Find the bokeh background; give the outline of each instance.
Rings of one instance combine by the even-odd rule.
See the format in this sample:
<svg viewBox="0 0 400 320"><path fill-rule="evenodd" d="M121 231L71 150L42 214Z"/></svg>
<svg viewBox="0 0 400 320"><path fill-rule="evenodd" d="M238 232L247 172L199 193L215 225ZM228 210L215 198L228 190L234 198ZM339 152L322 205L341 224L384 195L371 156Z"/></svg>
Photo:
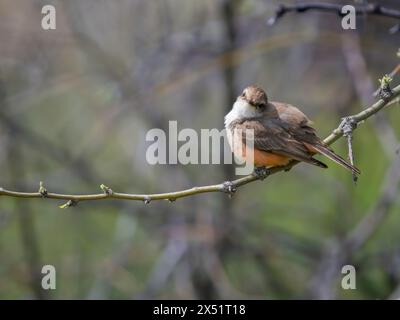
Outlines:
<svg viewBox="0 0 400 320"><path fill-rule="evenodd" d="M396 54L400 44L400 32L394 33L397 20L375 16L358 16L356 31L344 31L336 14L316 12L288 13L272 27L266 23L281 3L295 3L287 0L206 0L202 1L168 0L151 1L141 0L70 0L66 1L0 0L0 186L11 190L36 191L41 180L49 191L65 193L98 193L102 182L117 191L133 193L152 193L178 190L197 185L213 184L234 178L234 165L149 165L146 161L146 132L152 128L168 129L168 120L178 121L179 128L223 128L223 118L242 89L249 84L257 83L266 89L271 99L296 104L311 118L322 137L327 136L343 116L356 113L374 101L373 93L378 85L378 78L394 69L400 61ZM382 299L400 297L400 223L398 193L400 162L396 153L400 131L400 109L394 105L370 119L354 133L355 162L363 172L356 187L349 173L328 160L329 171L302 164L291 170L241 188L231 200L224 194L205 194L170 202L97 201L80 203L76 208L58 209L63 202L37 199L29 200L0 197L0 299L138 299L142 298L307 299ZM57 12L57 30L44 31L41 27L41 7L47 4L55 5ZM41 290L41 267L46 264L55 265L57 272L57 290ZM357 273L357 290L343 290L341 268L348 264L354 265ZM347 153L345 140L340 139L333 148L345 157ZM400 11L399 0L378 1Z"/></svg>

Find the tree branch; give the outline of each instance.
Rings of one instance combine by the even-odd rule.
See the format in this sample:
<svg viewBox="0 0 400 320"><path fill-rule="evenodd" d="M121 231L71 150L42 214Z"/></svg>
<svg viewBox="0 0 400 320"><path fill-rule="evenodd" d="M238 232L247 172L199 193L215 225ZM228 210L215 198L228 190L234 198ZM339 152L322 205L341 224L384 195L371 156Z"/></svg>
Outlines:
<svg viewBox="0 0 400 320"><path fill-rule="evenodd" d="M174 201L177 199L203 193L222 192L232 195L238 188L254 181L259 180L255 175L249 175L235 180L213 185L195 187L180 191L155 194L132 194L115 192L110 188L101 184L102 193L81 195L63 194L48 192L42 184L37 192L22 192L7 190L0 187L0 196L5 196L19 198L37 198L65 200L69 201L59 208L65 208L74 206L81 201L90 201L110 199L121 200L133 200L142 201L147 204L154 200L163 200ZM362 111L354 115L344 118L345 121L351 121L355 130L358 124L362 122L378 112L400 95L400 85L391 90L391 94L390 98L381 99ZM324 141L325 145L330 145L343 136L343 120L342 122ZM289 169L298 163L298 161L293 161L285 167L274 167L269 170L269 175Z"/></svg>
<svg viewBox="0 0 400 320"><path fill-rule="evenodd" d="M300 13L313 10L319 11L323 11L335 13L341 17L345 15L342 12L343 4L324 3L314 2L307 3L300 3L289 5L280 5L275 14L275 15L268 20L268 24L271 25L275 24L277 20L281 18L286 14L290 12L296 12ZM400 11L377 4L368 4L366 5L355 5L356 14L361 15L365 14L372 15L377 15L396 19L400 19Z"/></svg>

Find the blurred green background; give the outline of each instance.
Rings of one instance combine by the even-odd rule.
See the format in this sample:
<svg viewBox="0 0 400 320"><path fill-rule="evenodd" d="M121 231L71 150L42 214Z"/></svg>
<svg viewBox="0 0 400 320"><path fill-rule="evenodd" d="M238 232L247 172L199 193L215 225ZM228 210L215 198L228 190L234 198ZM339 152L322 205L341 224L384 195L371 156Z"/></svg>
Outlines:
<svg viewBox="0 0 400 320"><path fill-rule="evenodd" d="M399 33L389 33L397 20L374 16L359 16L356 31L344 31L336 14L316 12L288 13L273 26L266 25L280 3L294 3L286 0L208 0L200 1L170 0L66 1L0 0L0 186L11 190L36 191L41 180L49 191L64 193L97 193L102 182L116 191L134 193L157 193L222 182L234 178L234 165L149 165L146 161L146 132L152 128L168 128L168 120L177 120L179 128L223 128L223 118L244 86L255 83L265 88L272 100L288 102L298 106L313 120L320 135L325 138L344 116L356 113L374 101L372 94L378 85L378 79L398 66ZM380 299L400 297L400 248L398 187L400 164L397 156L400 110L395 104L363 124L354 134L355 157L362 174L356 187L347 171L327 160L330 169L324 170L301 163L292 170L242 187L231 200L224 194L206 194L182 199L173 203L161 202L98 201L80 203L77 207L61 210L57 200L25 200L0 197L0 299L135 299L140 298L297 299ZM41 290L41 267L46 264L55 265L57 272L57 290ZM57 29L45 31L41 27L41 7L52 3L57 11ZM357 290L341 289L342 265L354 264L357 274ZM347 153L345 140L340 139L333 148L345 157ZM399 0L378 1L400 11Z"/></svg>

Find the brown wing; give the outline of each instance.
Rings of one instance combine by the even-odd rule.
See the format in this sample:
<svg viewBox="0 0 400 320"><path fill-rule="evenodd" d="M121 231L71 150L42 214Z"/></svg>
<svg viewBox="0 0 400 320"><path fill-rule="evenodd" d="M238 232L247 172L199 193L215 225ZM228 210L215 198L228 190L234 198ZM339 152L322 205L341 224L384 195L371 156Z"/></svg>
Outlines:
<svg viewBox="0 0 400 320"><path fill-rule="evenodd" d="M297 141L302 143L308 150L320 153L347 169L355 173L359 174L361 170L349 163L331 149L325 145L323 141L316 135L315 129L310 126L311 122L299 109L291 105L277 102L273 102L273 106L277 111L279 115L280 125L283 128Z"/></svg>
<svg viewBox="0 0 400 320"><path fill-rule="evenodd" d="M289 131L293 136L297 140L302 142L306 146L308 150L314 150L319 153L322 154L330 159L335 162L354 173L361 174L360 170L356 167L349 163L340 156L335 153L331 148L327 147L321 139L315 134L315 129L303 123L298 130L289 129Z"/></svg>
<svg viewBox="0 0 400 320"><path fill-rule="evenodd" d="M306 142L310 144L323 144L319 137L316 134L315 129L311 127L312 122L308 118L304 113L294 106L289 104L278 102L272 102L273 107L277 112L280 118L273 121L279 121L279 126L289 133L294 139L300 142Z"/></svg>
<svg viewBox="0 0 400 320"><path fill-rule="evenodd" d="M297 108L288 104L277 102L270 102L269 117L265 117L261 120L257 119L245 121L242 125L245 128L254 128L255 132L254 147L258 149L292 158L296 160L310 163L322 167L328 167L311 156L315 153L320 153L348 169L354 173L360 173L360 170L349 163L325 145L321 139L316 134L315 129L310 126L311 122L304 113Z"/></svg>
<svg viewBox="0 0 400 320"><path fill-rule="evenodd" d="M267 119L262 123L258 120L248 120L236 126L236 129L241 129L242 131L244 144L246 140L245 129L254 129L254 146L256 149L280 155L286 156L293 159L313 164L324 168L327 166L319 161L313 158L311 153L303 143L294 138L294 136L285 128L285 124L278 119Z"/></svg>

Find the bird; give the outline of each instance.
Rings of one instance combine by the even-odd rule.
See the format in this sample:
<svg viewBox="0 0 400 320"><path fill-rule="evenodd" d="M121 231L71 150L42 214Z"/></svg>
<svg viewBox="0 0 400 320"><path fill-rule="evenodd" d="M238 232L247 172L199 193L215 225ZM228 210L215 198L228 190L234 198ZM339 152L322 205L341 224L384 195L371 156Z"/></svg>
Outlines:
<svg viewBox="0 0 400 320"><path fill-rule="evenodd" d="M267 94L262 88L256 85L252 85L245 88L240 96L236 99L231 110L225 117L224 121L227 134L227 139L234 156L243 161L252 160L255 167L255 172L260 169L268 170L272 167L286 166L293 160L304 162L323 168L329 167L323 162L313 157L317 154L321 154L350 171L355 175L360 174L360 170L337 154L322 141L317 135L316 130L312 127L312 123L306 115L296 107L288 103L269 101ZM252 135L245 135L246 130L252 130ZM249 152L254 153L249 159Z"/></svg>

